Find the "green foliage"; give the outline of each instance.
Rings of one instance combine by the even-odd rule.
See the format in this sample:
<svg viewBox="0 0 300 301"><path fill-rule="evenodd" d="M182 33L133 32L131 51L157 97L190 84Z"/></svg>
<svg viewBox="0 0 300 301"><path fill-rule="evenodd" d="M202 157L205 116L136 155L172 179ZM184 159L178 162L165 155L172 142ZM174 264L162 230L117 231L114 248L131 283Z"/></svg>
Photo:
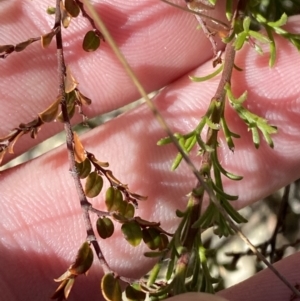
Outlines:
<svg viewBox="0 0 300 301"><path fill-rule="evenodd" d="M67 299L74 284L75 278L79 275L87 273L91 266L93 262L93 252L88 242L84 242L79 249L76 256L75 262L71 264L71 265L66 272L62 274L59 278L55 279L56 282L60 282L59 286L51 298L52 299L62 300Z"/></svg>
<svg viewBox="0 0 300 301"><path fill-rule="evenodd" d="M196 146L202 157L202 163L199 170L207 186L214 194L222 208L222 212L211 198L208 207L202 212L201 206L205 192L204 188L198 183L189 196L189 201L185 211L176 210L176 215L182 220L168 246L168 252L160 251L145 253L149 257L159 257L158 263L168 260L168 266L164 268L165 274L159 278L165 279L165 286L152 290L155 280L151 280L147 285L149 290L150 298L165 297L189 291L201 291L213 293L214 285L219 280L211 277L209 266L209 254L213 250L206 250L202 244L200 232L213 226L215 235L222 236L229 236L235 233L229 220L238 223L248 222L232 207L231 202L237 200L238 196L230 195L223 190L223 176L235 181L242 180L243 176L234 174L224 168L218 159L219 133L223 131L229 150L234 151L234 139L238 139L239 135L231 131L225 118L226 100L230 104L251 132L254 145L257 149L260 144L260 133L271 148L273 145L272 135L277 134L277 128L269 124L267 120L249 111L244 102L248 96L246 92L239 97L235 97L229 84L230 78L225 81L223 77L228 75L224 64L231 64L231 70L236 67L234 62L225 62L212 73L203 77L190 77L191 81L198 82L207 81L221 74L220 85L223 81L224 93L212 98L206 113L201 117L196 128L188 133L175 133L174 136L185 154L189 155ZM270 14L273 18L267 18L268 13L262 17L262 6L258 6L259 1L248 1L243 11L232 21L233 11L232 1L226 1L226 16L232 23L233 30L223 39L224 43L231 44L236 52L243 48L248 42L259 54L263 54L263 44L269 45L270 55L269 65L274 66L276 59L276 48L274 36L279 35L286 38L298 48L297 44L299 39L298 35L288 33L282 29L288 19L284 11L280 14ZM184 158L180 151L173 162L171 169L175 170ZM164 145L173 142L169 136L158 141L158 145ZM150 275L155 279L161 264L157 264ZM265 32L258 32L260 28L265 28Z"/></svg>
<svg viewBox="0 0 300 301"><path fill-rule="evenodd" d="M260 147L260 142L259 131L261 132L264 138L271 148L275 147L274 146L271 136L272 134L276 134L277 130L276 126L269 125L267 120L256 115L256 114L252 113L248 110L241 104L246 100L247 94L246 92L238 98L234 97L229 84L225 84L225 89L227 93L228 99L230 103L239 116L245 123L248 127L249 131L251 129L253 142L256 148Z"/></svg>
<svg viewBox="0 0 300 301"><path fill-rule="evenodd" d="M120 209L121 204L123 201L123 196L120 190L116 189L116 188L111 186L107 189L105 198L105 202L107 209L109 212L114 211L118 211L119 207Z"/></svg>
<svg viewBox="0 0 300 301"><path fill-rule="evenodd" d="M285 38L295 46L300 51L300 35L291 33L282 28L286 23L289 16L300 12L300 6L298 1L287 1L277 0L269 1L271 0L263 1L249 0L246 4L243 13L245 17L235 21L234 26L235 42L234 43L237 50L241 49L245 42L249 42L255 49L258 53L262 54L263 51L259 43L268 44L269 46L270 56L269 65L270 67L274 66L276 59L276 46L274 38L274 35L278 35ZM227 42L234 37L234 35L223 40ZM257 31L264 28L265 33Z"/></svg>
<svg viewBox="0 0 300 301"><path fill-rule="evenodd" d="M122 201L120 205L119 210L118 210L121 215L128 219L130 219L134 217L135 213L135 207L130 203L126 201Z"/></svg>
<svg viewBox="0 0 300 301"><path fill-rule="evenodd" d="M105 274L101 281L101 289L103 297L108 301L122 301L122 293L121 286L119 282L119 279L115 277L113 273L108 273L106 274Z"/></svg>
<svg viewBox="0 0 300 301"><path fill-rule="evenodd" d="M90 52L94 51L98 49L100 45L100 38L95 31L91 31L87 32L83 40L83 44L82 46L85 51Z"/></svg>
<svg viewBox="0 0 300 301"><path fill-rule="evenodd" d="M283 14L285 14L289 16L297 14L300 12L300 4L298 0L267 0L263 1L252 0L248 1L245 8L245 12L255 14L253 15L259 14L270 21L275 21L279 19Z"/></svg>
<svg viewBox="0 0 300 301"><path fill-rule="evenodd" d="M194 82L203 82L213 78L222 72L223 68L223 63L219 68L210 74L206 76L202 77L200 77L190 76L190 79Z"/></svg>
<svg viewBox="0 0 300 301"><path fill-rule="evenodd" d="M144 229L143 228L142 235L143 240L150 250L155 250L159 248L161 244L161 240L160 231L154 228L148 228Z"/></svg>
<svg viewBox="0 0 300 301"><path fill-rule="evenodd" d="M243 20L243 25L242 23L243 28L242 31L237 34L233 45L235 46L235 50L239 50L243 47L244 43L249 41L251 39L257 40L259 42L264 43L268 43L272 42L267 37L260 33L256 31L250 29L251 20L250 17L245 17ZM255 44L256 50L261 54L263 53L261 47L257 44Z"/></svg>
<svg viewBox="0 0 300 301"><path fill-rule="evenodd" d="M103 186L103 180L101 176L100 177L96 171L94 171L89 174L86 180L85 189L85 193L87 197L93 198L97 196L101 191Z"/></svg>
<svg viewBox="0 0 300 301"><path fill-rule="evenodd" d="M79 15L80 11L80 9L77 3L75 2L77 1L71 0L65 0L65 8L68 13L74 18L75 18Z"/></svg>
<svg viewBox="0 0 300 301"><path fill-rule="evenodd" d="M114 225L110 218L106 217L99 217L96 224L97 230L97 231L99 235L102 239L105 239L111 237L114 232Z"/></svg>
<svg viewBox="0 0 300 301"><path fill-rule="evenodd" d="M51 15L55 14L56 10L56 8L51 6L48 6L46 11L47 13L47 14Z"/></svg>
<svg viewBox="0 0 300 301"><path fill-rule="evenodd" d="M125 292L126 297L128 300L129 301L144 301L146 297L146 294L140 290L140 286L139 289L139 290L131 286L127 286Z"/></svg>
<svg viewBox="0 0 300 301"><path fill-rule="evenodd" d="M124 223L121 228L122 234L123 232L124 237L130 244L131 245L135 247L139 245L142 240L143 236L142 230L141 229L139 225L136 221L131 221Z"/></svg>
<svg viewBox="0 0 300 301"><path fill-rule="evenodd" d="M76 164L76 169L78 173L80 178L82 179L87 178L91 171L91 164L88 158L85 158L83 162L77 163L79 162L74 163Z"/></svg>
<svg viewBox="0 0 300 301"><path fill-rule="evenodd" d="M86 273L90 268L92 264L93 260L93 252L91 248L90 247L89 243L85 242L84 242L78 251L78 253L76 259L74 263L69 269L70 273L75 274L73 275L78 275Z"/></svg>

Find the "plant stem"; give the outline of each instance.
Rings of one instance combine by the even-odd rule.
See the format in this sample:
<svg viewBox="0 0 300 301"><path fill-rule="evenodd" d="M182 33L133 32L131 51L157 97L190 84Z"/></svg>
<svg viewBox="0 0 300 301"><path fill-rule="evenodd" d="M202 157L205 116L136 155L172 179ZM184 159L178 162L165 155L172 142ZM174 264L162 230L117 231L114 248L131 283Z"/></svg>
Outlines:
<svg viewBox="0 0 300 301"><path fill-rule="evenodd" d="M56 4L55 27L58 27L59 29L56 35L57 59L58 63L59 85L59 96L61 96L61 109L63 118L64 128L66 135L66 142L68 154L68 158L70 166L70 171L74 181L77 192L79 198L84 220L87 233L87 239L93 246L97 256L103 269L105 273L112 272L106 261L104 257L101 249L97 241L92 225L90 218L89 213L91 206L86 197L76 168L75 161L74 144L74 140L73 133L67 108L65 86L64 79L65 81L65 72L66 68L64 60L61 29L61 17L60 4L61 0L56 0Z"/></svg>
<svg viewBox="0 0 300 301"><path fill-rule="evenodd" d="M277 213L277 222L271 238L270 237L269 243L271 247L270 258L270 263L274 263L276 247L276 242L278 234L280 230L282 231L284 226L284 222L287 217L286 216L289 204L288 202L289 198L290 189L290 185L287 185L284 190L284 193L281 200L279 209Z"/></svg>
<svg viewBox="0 0 300 301"><path fill-rule="evenodd" d="M279 273L248 239L230 218L225 210L215 196L212 199L210 194L209 196L211 200L226 220L230 226L238 235L249 247L256 256L262 261L263 261L270 270L297 296L300 297L300 292L292 285L288 281L284 276ZM220 107L224 107L225 101L226 91L224 88L226 83L230 83L231 76L234 65L235 52L233 44L233 40L226 46L225 53L225 58L224 67L221 79L213 100L223 103ZM211 146L215 145L214 149L216 152L217 136L218 130L208 129L207 144ZM212 117L212 123L219 123L221 118L222 110L215 110L216 112ZM202 165L204 163L211 165L211 160L210 153L206 152L203 157Z"/></svg>
<svg viewBox="0 0 300 301"><path fill-rule="evenodd" d="M232 72L234 66L235 50L233 45L233 41L226 45L225 52L224 66L219 84L216 92L211 101L215 101L220 105L215 106L211 117L211 121L215 124L219 124L222 116L224 112L225 104L226 91L224 87L225 87L226 83L230 83ZM206 144L214 149L214 151L217 151L217 136L219 131L209 128L207 133ZM203 166L202 170L210 170L211 164L211 152L204 152L203 157L201 165ZM206 167L209 166L209 169Z"/></svg>
<svg viewBox="0 0 300 301"><path fill-rule="evenodd" d="M105 40L104 37L101 32L97 29L94 21L87 13L84 8L84 6L82 2L78 0L75 0L75 1L79 7L81 11L83 17L85 17L90 23L92 27L95 31L95 32L103 41Z"/></svg>

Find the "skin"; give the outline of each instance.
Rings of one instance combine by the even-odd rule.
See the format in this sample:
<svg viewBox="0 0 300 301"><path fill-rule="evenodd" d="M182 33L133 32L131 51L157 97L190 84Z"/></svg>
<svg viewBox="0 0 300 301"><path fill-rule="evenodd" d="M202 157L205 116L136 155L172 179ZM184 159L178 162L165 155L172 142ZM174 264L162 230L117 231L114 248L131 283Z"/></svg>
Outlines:
<svg viewBox="0 0 300 301"><path fill-rule="evenodd" d="M63 273L74 259L77 250L85 238L85 231L81 216L81 211L68 166L66 150L63 146L25 164L1 173L0 248L0 290L4 300L47 300L57 286L52 280ZM197 23L193 17L158 1L149 0L113 1L96 1L96 8L106 23L113 36L148 92L167 86L156 98L155 103L174 131L187 132L193 129L205 110L217 86L218 78L200 84L191 82L187 75L206 75L212 71L211 48L206 38L196 29ZM279 132L274 138L275 149L270 149L263 140L260 149L256 150L251 141L251 134L229 106L226 112L231 130L241 135L241 139L235 141L236 147L234 153L227 150L224 140L220 139L220 161L230 171L244 176L244 181L237 182L225 181L225 191L240 196L234 204L239 209L266 196L300 177L299 129L300 105L298 77L300 58L296 50L283 39L277 39L278 55L276 65L271 71L268 66L268 53L261 57L251 48L247 46L237 54L236 63L244 72L234 71L232 81L233 90L236 96L248 89L247 107L279 127ZM168 170L176 152L173 146L156 147L156 142L165 135L147 107L143 105L81 137L84 146L100 160L109 162L115 176L130 187L131 191L148 196L148 201L140 204L138 215L145 219L161 221L163 228L172 231L178 222L174 217L175 208L184 208L187 194L197 182L184 163L175 173ZM14 53L1 62L0 83L1 121L0 136L5 135L21 122L28 122L55 100L57 93L57 83L55 47L54 42L43 52L38 44L34 44L18 54ZM84 111L90 117L107 112L131 102L140 96L111 51L108 45L103 43L99 51L86 54L81 48L82 37L90 28L87 22L80 18L73 21L68 30L63 31L65 42L65 59L78 83L80 91L91 99L94 103ZM54 18L45 14L46 7L55 1L12 1L1 2L0 21L1 33L0 44L14 44L50 31ZM137 278L151 267L151 262L141 255L146 250L142 246L134 249L125 244L117 228L114 237L100 244L112 269L125 276ZM244 283L220 293L222 297L232 300L289 300L291 293L268 271L264 271ZM87 277L79 277L69 300L93 300L99 297L99 281L101 274L99 263L96 259ZM63 125L51 123L43 127L35 141L25 136L15 145L15 154L5 157L4 162L8 161L61 130ZM278 264L278 268L293 284L300 278L295 263L300 260L297 253ZM192 293L175 297L169 300L224 300L219 297ZM299 32L298 18L292 18L288 28ZM95 207L103 209L102 196L92 200ZM213 11L216 18L220 18L222 6ZM199 157L194 157L195 163L199 163Z"/></svg>

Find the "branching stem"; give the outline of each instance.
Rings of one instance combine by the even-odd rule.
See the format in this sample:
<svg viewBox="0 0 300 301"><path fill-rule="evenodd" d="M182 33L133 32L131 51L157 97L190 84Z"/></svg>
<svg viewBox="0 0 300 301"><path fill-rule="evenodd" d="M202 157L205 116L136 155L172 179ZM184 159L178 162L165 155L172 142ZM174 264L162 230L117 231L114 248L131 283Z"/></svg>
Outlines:
<svg viewBox="0 0 300 301"><path fill-rule="evenodd" d="M68 158L70 166L70 171L72 175L80 202L81 206L86 229L87 233L87 239L93 246L97 256L103 269L105 273L112 272L106 261L104 257L101 249L98 243L94 232L89 214L89 212L91 205L88 201L84 192L76 167L75 163L74 144L74 140L73 133L68 112L67 108L65 86L64 79L65 81L65 72L66 68L64 60L63 47L62 42L61 23L61 19L60 4L61 0L56 0L56 6L55 27L61 28L56 35L57 59L58 63L59 85L59 96L61 96L61 108L66 136L66 142L68 154Z"/></svg>
<svg viewBox="0 0 300 301"><path fill-rule="evenodd" d="M284 226L284 222L286 218L286 215L289 204L288 202L289 198L290 189L290 185L287 185L284 190L284 194L283 195L280 203L280 207L277 214L277 222L271 238L270 237L269 243L271 247L270 258L271 263L273 263L275 258L276 244L277 237L280 230L282 231Z"/></svg>
<svg viewBox="0 0 300 301"><path fill-rule="evenodd" d="M228 223L230 226L238 235L249 247L254 254L280 279L295 295L300 297L300 293L293 285L289 283L287 279L275 269L266 258L258 250L249 240L236 225L230 218L225 210L220 203L216 198L213 193L213 197L209 194L211 200ZM225 58L224 67L221 79L215 95L212 99L222 103L221 104L220 107L224 107L225 103L226 92L224 88L226 83L230 83L231 76L234 65L235 51L233 41L226 45L225 54ZM208 145L217 143L217 135L218 131L209 128L207 136L207 143ZM221 118L222 110L216 110L216 114L212 116L212 122L219 123ZM203 157L202 165L204 163L207 165L211 166L211 160L210 153L206 152ZM216 150L216 146L214 149Z"/></svg>
<svg viewBox="0 0 300 301"><path fill-rule="evenodd" d="M211 117L211 121L215 124L220 124L221 117L224 111L225 104L226 92L225 88L226 83L230 83L232 72L234 66L235 50L233 45L233 41L226 45L225 53L224 66L217 90L211 101L215 101L219 103L219 107L215 109ZM207 133L206 144L216 150L218 130L216 130L209 128ZM206 168L206 166L211 166L211 153L206 151L203 155L202 164L203 167Z"/></svg>
<svg viewBox="0 0 300 301"><path fill-rule="evenodd" d="M79 6L82 13L82 16L86 18L90 23L91 25L94 29L96 33L99 37L101 37L102 40L105 40L103 34L97 29L94 21L87 13L84 8L84 6L82 2L78 0L75 0L78 6Z"/></svg>

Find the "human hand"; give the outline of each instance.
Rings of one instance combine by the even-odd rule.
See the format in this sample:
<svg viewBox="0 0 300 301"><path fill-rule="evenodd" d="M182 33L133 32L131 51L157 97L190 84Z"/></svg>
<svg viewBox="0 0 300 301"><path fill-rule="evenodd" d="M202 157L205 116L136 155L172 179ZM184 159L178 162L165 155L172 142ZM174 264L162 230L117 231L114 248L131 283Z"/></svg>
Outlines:
<svg viewBox="0 0 300 301"><path fill-rule="evenodd" d="M80 207L69 170L65 145L37 159L2 173L0 185L1 197L1 264L0 289L4 300L46 300L57 287L52 279L59 276L73 260L77 249L86 238ZM97 2L96 8L106 23L113 36L147 90L152 91L167 86L156 98L156 105L174 131L189 132L203 114L217 86L217 79L200 84L190 82L187 75L205 75L211 72L211 47L206 39L196 28L197 24L194 18L161 2L152 0L136 1ZM274 136L275 147L273 151L264 143L256 150L244 125L229 107L227 112L231 129L243 137L236 142L235 153L230 153L221 141L220 157L227 169L245 177L241 182L226 182L225 191L240 196L235 206L240 207L258 200L299 177L299 89L297 76L300 63L299 54L284 40L278 39L278 60L272 71L267 65L268 56L258 56L253 49L247 47L237 55L237 63L245 72L234 72L232 86L237 95L248 89L248 105L258 114L265 117L279 128L279 133ZM170 163L176 152L173 146L156 147L156 142L165 135L147 107L143 105L81 137L86 149L94 153L99 160L108 161L115 175L128 184L131 190L148 197L148 201L140 204L139 215L145 219L161 221L164 229L173 229L178 221L174 217L175 209L184 207L186 196L195 183L194 177L184 164L175 172L169 171ZM1 122L0 136L4 136L20 123L30 121L57 97L57 81L55 47L53 42L48 49L42 51L38 44L31 45L24 52L12 54L1 62L0 84ZM84 112L90 117L106 112L126 104L138 98L137 92L107 44L103 43L96 53L85 53L81 48L82 36L90 28L86 21L72 20L71 26L64 33L66 39L65 52L66 61L80 85L80 90L94 101ZM0 22L3 34L0 39L0 44L14 44L49 31L53 24L53 17L46 16L47 1L23 2L10 0L2 3ZM116 233L112 238L100 244L112 268L124 276L139 276L151 266L151 262L142 256L143 249L129 247L122 238L120 233ZM69 300L95 299L99 294L100 267L97 261L87 277L79 277ZM15 147L16 156L63 129L61 125L52 123L43 127L36 140L22 137ZM239 300L236 296L250 297L249 291L259 292L253 281L249 286L243 285L244 295L235 294L223 295L233 300ZM296 282L295 265L290 263L289 277L292 282ZM256 299L266 300L266 292L264 288ZM102 201L98 198L92 203L98 208L102 208ZM281 283L276 292L277 297L285 289ZM263 288L267 287L269 278L265 277ZM300 31L295 19L293 26ZM297 254L289 261L297 259Z"/></svg>

